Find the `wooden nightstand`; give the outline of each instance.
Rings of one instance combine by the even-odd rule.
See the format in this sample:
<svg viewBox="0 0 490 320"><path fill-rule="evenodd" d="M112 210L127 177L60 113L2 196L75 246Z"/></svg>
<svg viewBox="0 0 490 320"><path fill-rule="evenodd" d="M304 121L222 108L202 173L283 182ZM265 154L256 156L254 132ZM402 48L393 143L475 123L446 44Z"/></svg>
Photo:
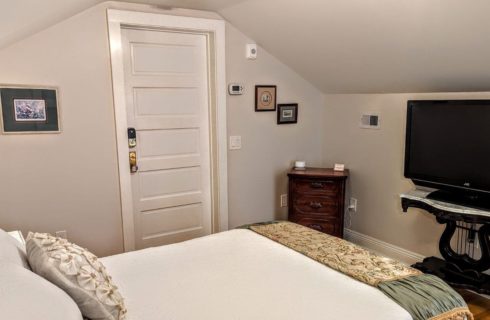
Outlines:
<svg viewBox="0 0 490 320"><path fill-rule="evenodd" d="M289 209L288 220L312 228L325 233L343 238L344 218L345 190L345 185L349 174L348 170L340 172L324 168L307 168L304 170L297 170L293 169L288 173L289 181Z"/></svg>

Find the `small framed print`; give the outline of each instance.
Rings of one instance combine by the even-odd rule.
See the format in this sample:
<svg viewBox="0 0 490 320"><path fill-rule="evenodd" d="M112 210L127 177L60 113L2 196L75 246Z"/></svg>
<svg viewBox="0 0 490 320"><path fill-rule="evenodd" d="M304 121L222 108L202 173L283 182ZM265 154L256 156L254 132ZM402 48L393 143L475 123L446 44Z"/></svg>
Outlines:
<svg viewBox="0 0 490 320"><path fill-rule="evenodd" d="M255 85L255 111L276 111L276 105L277 87L274 85Z"/></svg>
<svg viewBox="0 0 490 320"><path fill-rule="evenodd" d="M277 123L278 124L286 124L297 123L298 115L298 104L294 103L289 103L291 104L278 104Z"/></svg>
<svg viewBox="0 0 490 320"><path fill-rule="evenodd" d="M57 98L57 90L54 88L35 88L7 86L2 86L0 89L0 96L2 132L7 134L16 133L55 133L60 132L58 103Z"/></svg>

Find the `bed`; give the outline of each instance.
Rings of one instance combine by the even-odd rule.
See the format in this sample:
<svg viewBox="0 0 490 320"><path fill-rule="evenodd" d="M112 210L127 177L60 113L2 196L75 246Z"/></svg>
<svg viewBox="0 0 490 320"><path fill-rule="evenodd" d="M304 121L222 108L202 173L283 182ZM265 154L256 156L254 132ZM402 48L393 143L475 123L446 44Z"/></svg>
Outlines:
<svg viewBox="0 0 490 320"><path fill-rule="evenodd" d="M249 230L233 230L177 244L149 249L103 258L102 261L118 285L125 300L128 311L127 320L162 319L270 319L352 319L407 320L412 319L407 312L378 290L331 269L299 253Z"/></svg>
<svg viewBox="0 0 490 320"><path fill-rule="evenodd" d="M250 319L296 319L345 319L410 320L413 316L398 303L374 286L366 284L331 268L286 245L277 242L249 228L243 228L220 233L176 244L121 254L100 259L123 297L127 311L125 320ZM35 318L20 306L26 305L26 297L18 288L18 281L8 273L27 273L21 276L21 282L26 283L25 276L33 277L34 271L11 271L2 260L3 252L0 256L0 318L13 320L22 319L44 319L39 314L48 314L53 308L45 305L66 305L65 310L49 316L49 320L81 320L79 309L68 308L69 298L63 296L52 297L47 292L31 297L34 306L45 309L35 312ZM27 268L23 248L16 244L19 257L11 258L7 264L18 263L20 268ZM472 317L455 317L440 319L461 319ZM0 250L2 245L2 236L0 232ZM41 285L48 286L45 280Z"/></svg>

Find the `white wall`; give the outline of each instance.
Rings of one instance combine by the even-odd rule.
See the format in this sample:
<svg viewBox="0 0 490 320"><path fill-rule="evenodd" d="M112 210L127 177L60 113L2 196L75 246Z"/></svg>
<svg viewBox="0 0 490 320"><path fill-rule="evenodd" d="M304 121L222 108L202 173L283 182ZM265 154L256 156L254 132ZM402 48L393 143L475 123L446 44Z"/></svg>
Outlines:
<svg viewBox="0 0 490 320"><path fill-rule="evenodd" d="M344 163L351 171L348 188L352 196L358 199L358 212L352 214L352 229L359 232L423 255L434 255L438 253L438 241L444 227L438 224L432 215L418 209L409 209L408 214L402 213L399 195L414 188L412 182L403 177L405 132L407 100L416 99L490 99L490 93L445 93L423 94L411 93L413 94L368 94L326 95L326 109L323 157L323 164ZM381 129L377 130L361 129L359 126L361 114L370 112L379 113Z"/></svg>
<svg viewBox="0 0 490 320"><path fill-rule="evenodd" d="M153 7L110 3L103 3L0 51L0 84L15 84L47 85L59 87L59 93L63 133L54 135L0 135L0 228L8 230L15 229L51 232L67 229L69 238L99 255L107 255L122 252L122 233L115 136L106 13L108 7L127 8L140 11L158 11ZM269 220L285 214L285 210L278 210L278 195L286 191L286 170L294 159L303 158L312 163L320 163L321 151L321 136L318 132L324 105L322 94L296 74L260 48L259 59L253 62L245 60L245 44L250 41L232 26L227 25L227 81L240 82L245 85L245 96L228 98L228 129L230 134L243 135L243 150L229 152L229 187L230 227L254 221ZM276 113L254 113L253 84L278 84L278 102L300 102L299 125L276 126ZM170 14L219 18L215 13L184 10L161 11Z"/></svg>

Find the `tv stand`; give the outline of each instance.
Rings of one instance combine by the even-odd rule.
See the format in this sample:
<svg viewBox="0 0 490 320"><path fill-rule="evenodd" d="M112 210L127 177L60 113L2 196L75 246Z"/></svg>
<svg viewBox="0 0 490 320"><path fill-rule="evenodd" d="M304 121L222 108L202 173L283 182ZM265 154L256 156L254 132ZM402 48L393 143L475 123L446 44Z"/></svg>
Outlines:
<svg viewBox="0 0 490 320"><path fill-rule="evenodd" d="M490 211L479 210L438 200L431 199L429 191L415 190L409 193L401 195L402 208L405 213L410 207L422 209L434 215L438 223L447 225L439 241L439 249L443 259L435 257L428 257L412 266L424 272L436 275L454 287L468 289L484 294L490 294L490 275L483 272L490 270ZM450 245L452 241L454 248Z"/></svg>
<svg viewBox="0 0 490 320"><path fill-rule="evenodd" d="M490 194L479 193L475 192L453 192L442 190L438 190L432 192L427 195L427 198L430 199L442 202L450 203L466 207L478 209L486 211L490 211Z"/></svg>

